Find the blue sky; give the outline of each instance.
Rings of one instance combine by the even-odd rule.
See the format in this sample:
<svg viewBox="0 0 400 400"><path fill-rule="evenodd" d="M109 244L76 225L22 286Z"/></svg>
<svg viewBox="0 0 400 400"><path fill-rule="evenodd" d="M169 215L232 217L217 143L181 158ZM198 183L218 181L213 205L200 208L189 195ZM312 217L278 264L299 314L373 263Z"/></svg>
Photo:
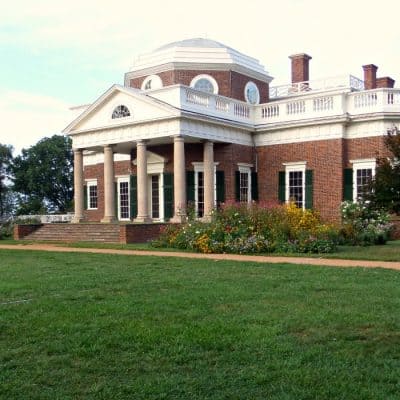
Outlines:
<svg viewBox="0 0 400 400"><path fill-rule="evenodd" d="M289 54L305 52L312 56L310 71L311 79L348 74L362 78L362 64L378 64L378 76L392 76L400 88L400 31L398 27L398 6L396 0L383 0L379 2L356 0L327 2L319 0L248 0L244 2L205 0L200 2L188 0L149 1L121 0L114 2L98 0L78 1L16 0L2 4L0 18L0 118L2 125L0 132L0 143L12 144L17 152L36 143L40 138L60 132L72 120L68 107L92 102L113 84L123 82L123 76L132 64L135 57L169 42L194 37L207 37L221 42L258 59L275 78L273 85L288 83L290 76Z"/></svg>

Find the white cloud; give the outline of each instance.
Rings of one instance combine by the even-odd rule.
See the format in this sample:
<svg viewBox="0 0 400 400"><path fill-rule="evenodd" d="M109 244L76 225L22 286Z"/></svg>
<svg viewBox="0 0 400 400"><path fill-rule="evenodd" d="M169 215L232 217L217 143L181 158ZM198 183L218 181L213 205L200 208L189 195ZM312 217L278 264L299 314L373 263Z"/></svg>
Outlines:
<svg viewBox="0 0 400 400"><path fill-rule="evenodd" d="M55 134L60 134L61 130L71 121L72 117L69 109L69 105L59 99L32 93L17 91L10 91L3 93L0 97L0 119L2 122L2 127L0 133L0 143L5 144L12 144L15 149L15 154L19 153L21 149L29 147L42 138L51 136Z"/></svg>

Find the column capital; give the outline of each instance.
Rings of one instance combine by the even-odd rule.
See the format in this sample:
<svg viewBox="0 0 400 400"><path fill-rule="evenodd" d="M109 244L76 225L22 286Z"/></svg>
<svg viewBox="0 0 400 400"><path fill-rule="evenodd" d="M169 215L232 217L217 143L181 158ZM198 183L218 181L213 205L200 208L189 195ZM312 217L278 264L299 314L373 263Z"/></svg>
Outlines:
<svg viewBox="0 0 400 400"><path fill-rule="evenodd" d="M150 141L147 139L140 139L136 141L136 145L138 146L141 145L139 146L143 146L148 145L146 144Z"/></svg>

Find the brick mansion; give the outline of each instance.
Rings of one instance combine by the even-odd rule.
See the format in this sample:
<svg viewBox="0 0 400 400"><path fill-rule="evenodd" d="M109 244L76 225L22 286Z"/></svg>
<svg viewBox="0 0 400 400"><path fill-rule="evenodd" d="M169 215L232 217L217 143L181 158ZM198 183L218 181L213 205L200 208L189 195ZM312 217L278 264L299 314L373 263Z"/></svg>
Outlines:
<svg viewBox="0 0 400 400"><path fill-rule="evenodd" d="M291 79L287 85L272 86L272 77L258 60L213 40L197 38L171 43L138 57L124 78L124 85L113 85L91 104L75 108L77 116L63 131L72 138L74 153L75 222L85 221L109 223L119 221L147 223L184 220L190 205L198 217L208 220L214 207L223 202L257 202L269 204L293 201L300 207L317 209L324 220L333 221L339 219L339 205L344 200L356 200L363 185L375 172L376 158L385 155L384 137L389 129L400 124L400 90L394 89L394 80L389 77L378 77L375 64L363 65L362 80L349 75L317 80L309 76L310 55L304 54L290 55Z"/></svg>

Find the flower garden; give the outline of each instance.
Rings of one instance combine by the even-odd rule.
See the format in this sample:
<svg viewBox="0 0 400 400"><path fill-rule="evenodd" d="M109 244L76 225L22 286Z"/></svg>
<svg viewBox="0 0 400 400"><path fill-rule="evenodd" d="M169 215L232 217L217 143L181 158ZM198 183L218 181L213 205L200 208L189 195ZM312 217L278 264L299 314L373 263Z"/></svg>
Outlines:
<svg viewBox="0 0 400 400"><path fill-rule="evenodd" d="M211 222L205 223L190 217L186 223L179 225L168 225L160 237L151 244L155 247L167 247L188 250L205 253L235 253L239 254L272 253L329 253L335 251L339 243L358 245L383 244L388 240L390 231L389 216L384 211L371 210L363 203L342 203L342 225L327 224L322 221L317 213L311 210L304 210L299 208L293 203L283 205L267 206L240 204L232 204L226 205L214 211Z"/></svg>

